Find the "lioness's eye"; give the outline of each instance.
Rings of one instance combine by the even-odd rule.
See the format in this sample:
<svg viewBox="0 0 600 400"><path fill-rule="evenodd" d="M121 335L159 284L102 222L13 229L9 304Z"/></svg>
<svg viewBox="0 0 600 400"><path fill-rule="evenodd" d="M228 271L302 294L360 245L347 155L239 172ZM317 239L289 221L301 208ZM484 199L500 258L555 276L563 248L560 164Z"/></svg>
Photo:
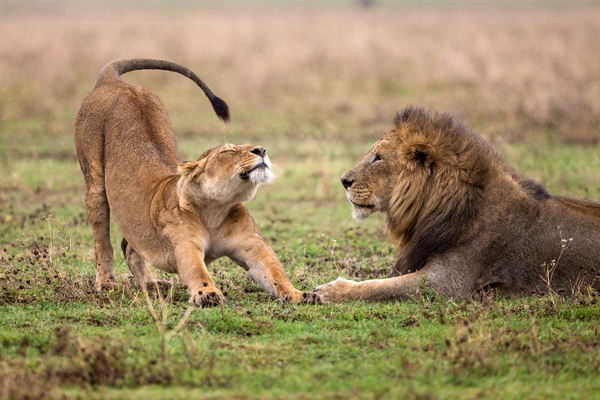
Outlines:
<svg viewBox="0 0 600 400"><path fill-rule="evenodd" d="M377 163L375 162L381 161L381 156L380 158L379 154L375 154L375 156L373 160L372 159L372 163Z"/></svg>
<svg viewBox="0 0 600 400"><path fill-rule="evenodd" d="M227 149L229 150L223 150L218 154L231 153L235 153L236 151L232 149Z"/></svg>

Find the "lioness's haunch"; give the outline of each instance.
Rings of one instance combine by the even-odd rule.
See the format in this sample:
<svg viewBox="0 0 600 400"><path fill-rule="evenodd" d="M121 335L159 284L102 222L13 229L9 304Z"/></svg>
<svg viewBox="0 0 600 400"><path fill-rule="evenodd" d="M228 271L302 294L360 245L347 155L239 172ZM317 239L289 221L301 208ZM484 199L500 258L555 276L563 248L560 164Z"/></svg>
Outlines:
<svg viewBox="0 0 600 400"><path fill-rule="evenodd" d="M353 209L353 217L359 221L378 211L386 214L386 225L392 240L398 245L399 255L391 278L358 282L338 279L315 289L322 302L337 302L347 299L381 300L406 298L419 292L425 284L445 295L457 298L467 298L481 292L510 297L546 293L571 294L591 288L600 289L600 203L550 195L543 186L519 174L489 143L445 114L431 114L420 108L408 108L396 116L394 129L379 140L355 167L345 173L341 180Z"/></svg>
<svg viewBox="0 0 600 400"><path fill-rule="evenodd" d="M226 122L230 117L226 103L215 95L193 72L179 65L167 61L143 59L115 60L102 69L94 89L82 101L75 120L75 143L86 186L86 204L95 242L96 267L96 290L115 286L116 280L110 236L109 218L111 213L124 238L122 246L128 266L143 290L157 282L148 266L153 266L178 275L191 294L190 302L199 305L222 304L224 298L207 271L206 265L222 256L227 256L248 271L253 279L274 296L294 303L315 301L313 292L302 292L294 288L272 249L267 245L243 203L253 198L259 186L269 182L273 176L270 161L265 149L259 146L226 144L207 151L196 161L181 163L167 112L157 96L145 88L122 81L120 75L131 70L158 69L174 71L190 78L205 92L218 116Z"/></svg>

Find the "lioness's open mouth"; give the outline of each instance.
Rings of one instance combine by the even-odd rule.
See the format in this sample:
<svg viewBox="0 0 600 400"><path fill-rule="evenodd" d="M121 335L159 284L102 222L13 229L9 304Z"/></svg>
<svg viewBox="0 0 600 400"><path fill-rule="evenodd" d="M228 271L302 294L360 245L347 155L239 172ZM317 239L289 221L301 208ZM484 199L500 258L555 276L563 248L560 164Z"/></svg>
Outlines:
<svg viewBox="0 0 600 400"><path fill-rule="evenodd" d="M251 169L240 174L239 177L243 180L248 180L251 173L256 170L259 169L267 169L268 167L264 162L260 164L259 164Z"/></svg>
<svg viewBox="0 0 600 400"><path fill-rule="evenodd" d="M376 206L372 205L364 205L358 204L351 200L348 200L355 206L361 208L373 209Z"/></svg>

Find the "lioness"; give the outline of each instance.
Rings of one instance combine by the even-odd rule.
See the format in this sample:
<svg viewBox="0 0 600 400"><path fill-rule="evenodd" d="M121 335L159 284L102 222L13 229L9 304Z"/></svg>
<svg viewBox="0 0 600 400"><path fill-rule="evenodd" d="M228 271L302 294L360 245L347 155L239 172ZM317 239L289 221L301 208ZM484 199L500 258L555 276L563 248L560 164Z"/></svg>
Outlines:
<svg viewBox="0 0 600 400"><path fill-rule="evenodd" d="M176 273L191 294L190 303L201 305L223 304L224 297L216 287L205 265L222 256L227 256L250 273L251 277L272 295L292 303L311 302L315 298L312 292L302 292L294 288L272 249L267 245L243 203L252 199L260 185L267 183L272 179L271 164L264 147L226 144L207 151L196 161L180 163L173 131L166 111L159 98L147 89L122 81L121 74L139 69L161 69L183 74L195 82L206 94L218 116L226 122L229 118L228 107L189 69L167 61L144 59L129 59L110 62L100 72L95 88L82 101L74 123L76 148L86 187L86 204L95 242L97 290L114 287L116 283L112 249L110 241L109 218L111 213L124 238L122 246L127 264L142 289L157 282L147 265L152 265L170 273Z"/></svg>
<svg viewBox="0 0 600 400"><path fill-rule="evenodd" d="M386 225L392 239L398 244L399 255L391 278L356 282L341 278L316 288L320 300L327 303L351 299L377 300L406 298L417 293L425 285L453 298L467 298L485 290L508 298L539 293L568 294L592 287L600 290L600 203L550 195L543 186L519 174L489 143L446 114L431 114L420 108L408 108L396 116L394 129L377 142L356 166L345 173L341 179L356 220L361 220L378 211L386 213Z"/></svg>

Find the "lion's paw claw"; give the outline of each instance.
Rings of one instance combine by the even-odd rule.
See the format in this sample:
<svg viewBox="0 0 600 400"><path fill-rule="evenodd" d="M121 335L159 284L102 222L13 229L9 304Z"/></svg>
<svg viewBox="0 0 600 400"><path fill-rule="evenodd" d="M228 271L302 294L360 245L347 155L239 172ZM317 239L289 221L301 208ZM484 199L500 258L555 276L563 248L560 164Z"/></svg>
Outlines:
<svg viewBox="0 0 600 400"><path fill-rule="evenodd" d="M303 292L302 295L302 303L313 304L320 304L322 303L320 299L317 294L318 293L312 292Z"/></svg>
<svg viewBox="0 0 600 400"><path fill-rule="evenodd" d="M349 292L351 288L357 284L357 282L341 278L322 285L316 287L313 291L318 298L320 303L324 304L340 302L351 297Z"/></svg>

